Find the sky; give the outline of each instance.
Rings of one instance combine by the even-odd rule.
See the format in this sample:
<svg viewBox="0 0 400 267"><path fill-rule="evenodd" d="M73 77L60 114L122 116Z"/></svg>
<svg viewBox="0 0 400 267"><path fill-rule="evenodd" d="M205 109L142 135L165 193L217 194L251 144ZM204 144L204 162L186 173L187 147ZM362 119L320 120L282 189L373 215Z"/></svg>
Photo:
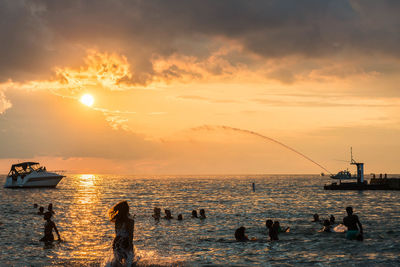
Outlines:
<svg viewBox="0 0 400 267"><path fill-rule="evenodd" d="M50 170L64 170L75 173L172 174L211 174L314 173L327 172L317 164L333 173L349 167L351 146L356 160L365 162L366 173L399 173L400 121L400 1L396 0L241 0L160 0L36 1L2 0L0 6L0 173L7 173L13 163L29 160L39 161ZM84 94L92 95L94 102L90 107L79 101Z"/></svg>

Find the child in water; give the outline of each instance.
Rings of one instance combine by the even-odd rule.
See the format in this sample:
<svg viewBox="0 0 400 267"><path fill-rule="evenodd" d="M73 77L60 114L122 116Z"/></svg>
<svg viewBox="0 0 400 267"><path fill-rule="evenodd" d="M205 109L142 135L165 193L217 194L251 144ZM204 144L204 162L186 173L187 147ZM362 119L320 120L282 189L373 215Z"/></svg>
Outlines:
<svg viewBox="0 0 400 267"><path fill-rule="evenodd" d="M128 203L125 201L117 203L114 207L110 209L109 214L110 220L115 223L115 228L116 236L113 241L112 247L113 247L114 258L112 266L131 266L133 263L134 254L133 251L133 241L134 223L134 219L130 216Z"/></svg>
<svg viewBox="0 0 400 267"><path fill-rule="evenodd" d="M46 212L45 214L44 212L44 220L46 220L44 227L44 237L39 240L42 241L46 243L50 243L54 241L54 237L52 232L54 228L54 230L56 233L58 237L58 241L61 241L61 238L57 228L54 222L52 221L51 220L52 215L50 212Z"/></svg>

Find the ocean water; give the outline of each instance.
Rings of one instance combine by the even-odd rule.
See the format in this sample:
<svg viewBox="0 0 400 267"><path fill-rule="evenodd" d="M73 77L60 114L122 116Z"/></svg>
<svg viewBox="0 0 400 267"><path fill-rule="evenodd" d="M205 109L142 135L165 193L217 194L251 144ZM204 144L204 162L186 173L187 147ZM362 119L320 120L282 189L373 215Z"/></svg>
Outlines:
<svg viewBox="0 0 400 267"><path fill-rule="evenodd" d="M134 240L139 266L155 265L160 266L290 266L294 265L319 266L376 266L394 266L400 264L400 191L323 191L322 184L330 182L329 178L309 175L176 176L67 175L55 189L0 189L0 266L103 266L110 257L114 230L106 215L109 208L120 200L127 200L135 217L135 229ZM363 225L365 234L363 242L346 240L343 233L318 233L321 225L311 222L313 213L318 213L322 219L333 214L339 222L345 215L345 206L353 206ZM38 241L42 236L44 220L33 207L34 202L46 208L49 203L53 203L55 212L54 220L64 241L48 248ZM291 233L280 234L280 241L268 242L265 220L269 218L279 220L282 226L291 226ZM183 213L184 221L175 220L155 222L151 215L155 206L171 209L173 216ZM234 241L234 230L244 225L249 238L255 237L258 241L242 243ZM206 209L207 219L203 220L190 218L191 210ZM252 182L256 184L256 192L252 191Z"/></svg>

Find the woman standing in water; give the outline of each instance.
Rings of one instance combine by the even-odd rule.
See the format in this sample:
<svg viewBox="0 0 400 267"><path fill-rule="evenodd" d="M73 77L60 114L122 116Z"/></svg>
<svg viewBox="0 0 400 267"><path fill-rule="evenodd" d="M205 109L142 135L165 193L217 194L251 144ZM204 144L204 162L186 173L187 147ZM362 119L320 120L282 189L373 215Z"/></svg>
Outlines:
<svg viewBox="0 0 400 267"><path fill-rule="evenodd" d="M129 215L129 204L125 201L117 203L114 207L110 209L109 214L110 220L115 223L115 228L116 236L113 241L113 250L114 258L112 266L131 266L133 262L134 255L133 250L133 242L134 222L133 218Z"/></svg>

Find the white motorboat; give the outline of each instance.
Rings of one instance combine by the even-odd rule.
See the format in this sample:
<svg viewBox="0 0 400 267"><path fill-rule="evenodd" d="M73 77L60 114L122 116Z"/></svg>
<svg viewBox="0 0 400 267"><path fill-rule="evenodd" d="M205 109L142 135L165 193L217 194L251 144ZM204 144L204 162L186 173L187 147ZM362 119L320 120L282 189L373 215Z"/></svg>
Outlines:
<svg viewBox="0 0 400 267"><path fill-rule="evenodd" d="M61 180L65 176L52 172L48 172L45 167L40 166L40 164L36 162L22 162L24 163L13 164L9 173L6 179L4 187L7 188L16 188L49 187L55 187Z"/></svg>

